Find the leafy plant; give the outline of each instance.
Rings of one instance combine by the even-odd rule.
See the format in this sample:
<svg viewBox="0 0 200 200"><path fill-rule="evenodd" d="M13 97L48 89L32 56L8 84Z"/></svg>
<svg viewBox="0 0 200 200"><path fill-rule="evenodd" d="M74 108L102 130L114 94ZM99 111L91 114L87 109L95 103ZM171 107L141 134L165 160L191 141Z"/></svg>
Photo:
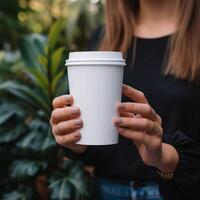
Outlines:
<svg viewBox="0 0 200 200"><path fill-rule="evenodd" d="M64 159L63 151L58 148L53 137L49 123L50 116L52 109L52 101L54 97L68 93L68 84L66 70L64 70L64 56L65 48L56 46L65 23L65 19L61 19L54 23L47 38L41 35L31 34L33 35L24 36L21 42L21 53L24 64L17 73L10 71L9 78L1 77L0 88L0 152L2 173L0 183L0 192L2 195L0 198L5 199L23 200L28 199L38 199L41 195L41 189L38 189L38 179L43 177L45 186L42 191L46 194L46 199L63 199L78 200L82 198L89 199L91 194L91 181L84 170L84 167L80 163Z"/></svg>
<svg viewBox="0 0 200 200"><path fill-rule="evenodd" d="M63 44L67 42L70 47L69 48L75 49L79 48L83 49L85 40L84 41L85 36L88 36L89 30L93 29L100 23L103 18L102 15L103 5L101 0L98 1L96 0L46 0L2 0L0 3L0 48L9 48L14 49L18 48L20 39L23 34L28 33L38 33L47 34L50 28L52 23L59 18L67 18L66 34L61 35L60 38Z"/></svg>

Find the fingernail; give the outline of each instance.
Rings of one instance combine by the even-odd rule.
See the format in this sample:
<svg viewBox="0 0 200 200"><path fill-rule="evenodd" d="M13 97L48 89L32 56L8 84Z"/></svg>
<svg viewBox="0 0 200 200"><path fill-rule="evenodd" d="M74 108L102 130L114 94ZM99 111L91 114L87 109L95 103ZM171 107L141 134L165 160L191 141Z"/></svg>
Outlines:
<svg viewBox="0 0 200 200"><path fill-rule="evenodd" d="M80 119L77 120L73 123L77 126L83 125L82 124L82 120Z"/></svg>
<svg viewBox="0 0 200 200"><path fill-rule="evenodd" d="M71 99L71 95L63 95L64 98L68 101L72 100Z"/></svg>
<svg viewBox="0 0 200 200"><path fill-rule="evenodd" d="M126 84L123 84L122 87L122 89L126 90L128 87Z"/></svg>
<svg viewBox="0 0 200 200"><path fill-rule="evenodd" d="M79 109L76 107L74 108L72 108L71 111L72 114L78 114L79 113Z"/></svg>
<svg viewBox="0 0 200 200"><path fill-rule="evenodd" d="M79 132L75 132L74 135L76 137L80 137L81 136Z"/></svg>
<svg viewBox="0 0 200 200"><path fill-rule="evenodd" d="M120 124L124 121L120 118L115 118L114 121L115 124Z"/></svg>
<svg viewBox="0 0 200 200"><path fill-rule="evenodd" d="M125 109L125 105L123 104L118 104L118 107L120 110Z"/></svg>

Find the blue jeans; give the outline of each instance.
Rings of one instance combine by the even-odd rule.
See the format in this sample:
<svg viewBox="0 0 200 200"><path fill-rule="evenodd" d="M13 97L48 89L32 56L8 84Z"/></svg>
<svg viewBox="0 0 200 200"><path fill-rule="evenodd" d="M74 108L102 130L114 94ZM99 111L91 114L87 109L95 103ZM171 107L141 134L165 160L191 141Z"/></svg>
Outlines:
<svg viewBox="0 0 200 200"><path fill-rule="evenodd" d="M96 182L98 193L98 200L163 200L159 193L159 191L157 183L151 182L140 182L130 181L126 183L117 181L104 179L100 178L96 178L95 182Z"/></svg>

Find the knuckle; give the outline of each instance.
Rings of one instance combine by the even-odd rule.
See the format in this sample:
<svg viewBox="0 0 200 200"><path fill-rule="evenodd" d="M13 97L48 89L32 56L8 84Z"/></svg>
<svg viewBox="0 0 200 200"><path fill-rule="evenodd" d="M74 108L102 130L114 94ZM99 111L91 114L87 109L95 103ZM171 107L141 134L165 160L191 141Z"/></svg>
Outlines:
<svg viewBox="0 0 200 200"><path fill-rule="evenodd" d="M54 111L53 109L51 116L53 120L56 120L58 116L58 112L56 108Z"/></svg>
<svg viewBox="0 0 200 200"><path fill-rule="evenodd" d="M160 125L159 127L161 135L161 137L163 133L163 129Z"/></svg>
<svg viewBox="0 0 200 200"><path fill-rule="evenodd" d="M62 138L64 137L56 137L56 143L61 144L59 145L64 145L65 143L64 139Z"/></svg>
<svg viewBox="0 0 200 200"><path fill-rule="evenodd" d="M55 127L55 133L56 135L61 133L63 131L63 127L62 123L58 123Z"/></svg>
<svg viewBox="0 0 200 200"><path fill-rule="evenodd" d="M153 112L153 110L149 104L148 106L147 104L146 109L147 114L152 114Z"/></svg>
<svg viewBox="0 0 200 200"><path fill-rule="evenodd" d="M144 93L140 91L140 98L143 99L145 98L145 94Z"/></svg>
<svg viewBox="0 0 200 200"><path fill-rule="evenodd" d="M55 126L52 127L52 132L55 137L56 135Z"/></svg>
<svg viewBox="0 0 200 200"><path fill-rule="evenodd" d="M132 118L129 118L125 119L127 118L123 119L123 121L126 121L123 123L127 123L129 125L135 125L133 124L134 122Z"/></svg>
<svg viewBox="0 0 200 200"><path fill-rule="evenodd" d="M134 111L136 106L135 103L127 103L126 106L128 110Z"/></svg>
<svg viewBox="0 0 200 200"><path fill-rule="evenodd" d="M160 116L158 114L157 116L157 120L160 125L162 125L162 120Z"/></svg>
<svg viewBox="0 0 200 200"><path fill-rule="evenodd" d="M151 127L151 123L150 120L146 119L145 118L143 122L144 124L144 128L147 129Z"/></svg>

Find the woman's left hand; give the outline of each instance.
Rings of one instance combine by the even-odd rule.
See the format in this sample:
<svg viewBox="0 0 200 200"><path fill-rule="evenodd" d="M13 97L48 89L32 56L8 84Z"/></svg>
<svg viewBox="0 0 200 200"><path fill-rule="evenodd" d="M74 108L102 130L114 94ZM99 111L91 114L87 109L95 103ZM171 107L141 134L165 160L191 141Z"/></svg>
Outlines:
<svg viewBox="0 0 200 200"><path fill-rule="evenodd" d="M127 85L123 85L122 91L124 95L130 98L133 102L122 102L117 105L117 109L119 113L119 117L115 117L113 120L118 129L119 134L123 136L132 140L135 144L144 163L151 166L157 166L162 156L162 134L163 136L162 122L161 118L158 116L154 110L149 104L143 93Z"/></svg>

